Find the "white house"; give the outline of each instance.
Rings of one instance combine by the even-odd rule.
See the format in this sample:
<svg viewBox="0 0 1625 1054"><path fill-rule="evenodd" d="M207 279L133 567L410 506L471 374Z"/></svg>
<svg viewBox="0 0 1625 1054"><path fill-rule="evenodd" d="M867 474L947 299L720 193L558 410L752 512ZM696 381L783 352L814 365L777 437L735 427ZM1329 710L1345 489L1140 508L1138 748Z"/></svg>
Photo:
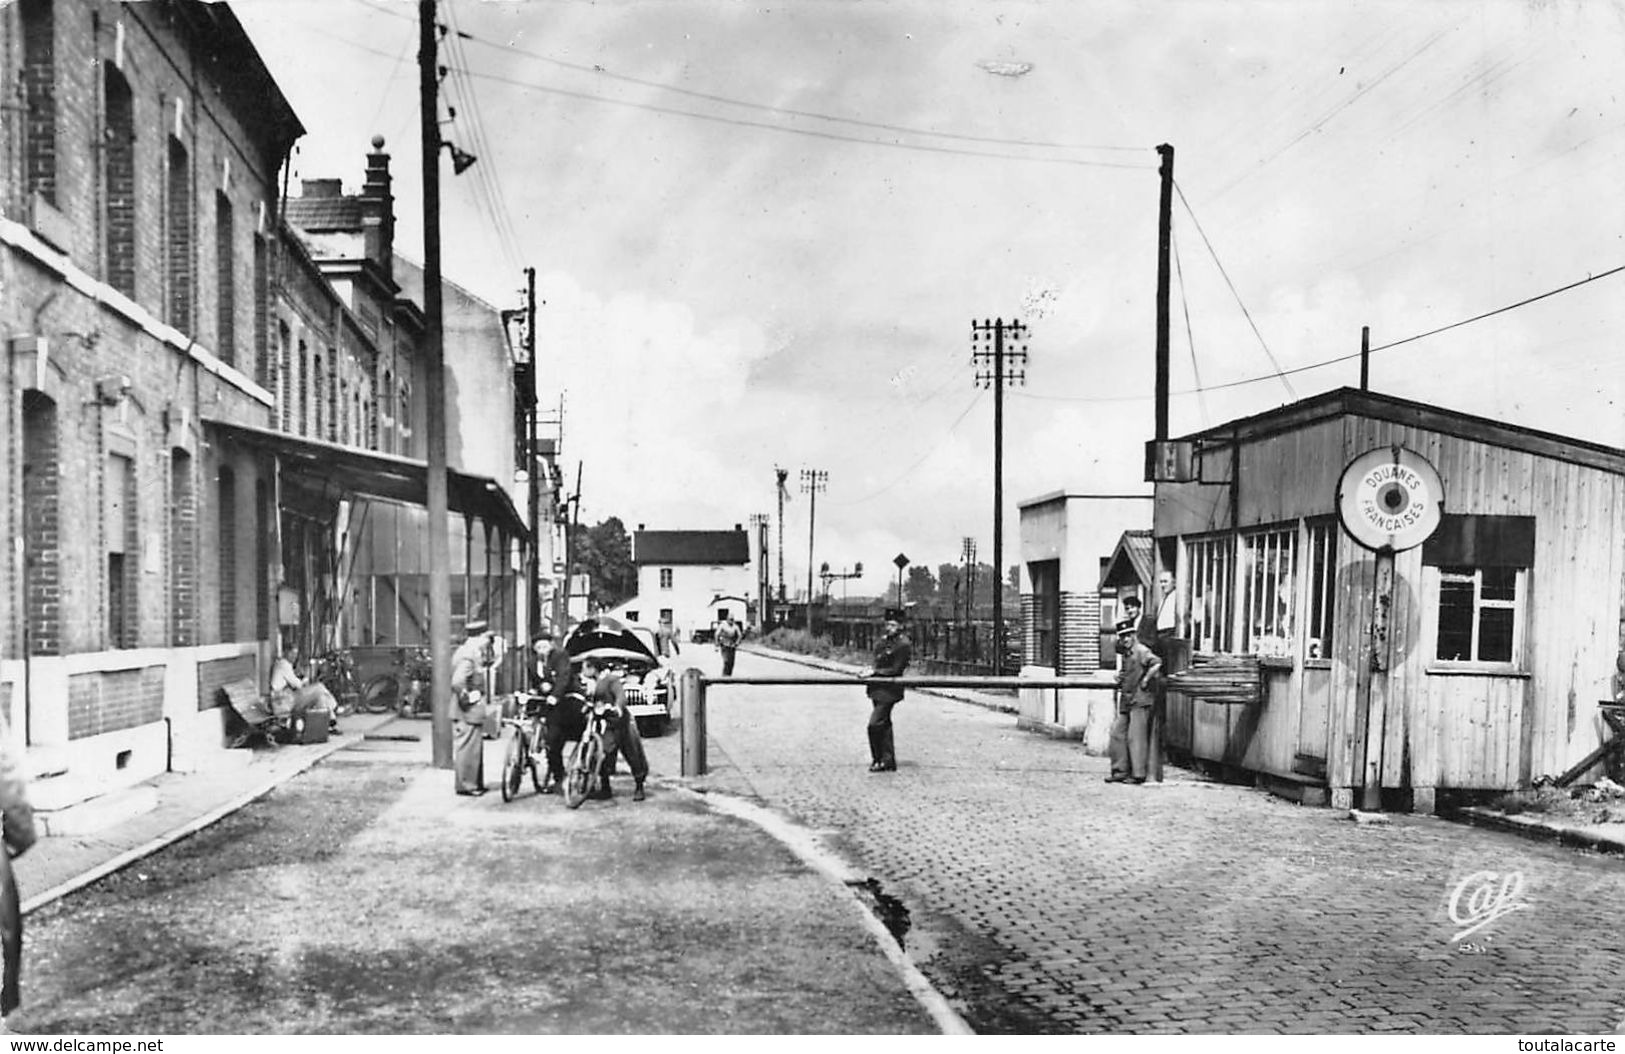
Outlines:
<svg viewBox="0 0 1625 1054"><path fill-rule="evenodd" d="M653 626L668 620L685 639L697 630L705 631L726 615L745 623L749 618L748 601L756 586L752 570L748 533L737 523L730 531L646 530L641 524L633 536L633 559L637 569L638 591L635 597L619 606L613 614L627 620Z"/></svg>

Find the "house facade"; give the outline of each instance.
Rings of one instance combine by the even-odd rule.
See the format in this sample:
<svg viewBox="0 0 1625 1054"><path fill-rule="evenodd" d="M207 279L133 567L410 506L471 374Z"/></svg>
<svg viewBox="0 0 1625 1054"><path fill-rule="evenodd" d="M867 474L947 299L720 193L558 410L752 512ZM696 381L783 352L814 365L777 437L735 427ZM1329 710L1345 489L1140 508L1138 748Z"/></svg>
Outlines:
<svg viewBox="0 0 1625 1054"><path fill-rule="evenodd" d="M633 535L633 558L637 571L637 596L616 608L620 617L652 626L669 621L685 640L698 630L702 634L726 615L745 624L756 581L752 568L748 533L738 524L731 530L648 530L641 526Z"/></svg>
<svg viewBox="0 0 1625 1054"><path fill-rule="evenodd" d="M1512 790L1564 772L1596 748L1608 732L1598 709L1625 637L1625 451L1363 391L1342 389L1185 437L1197 469L1191 480L1157 483L1154 522L1158 566L1175 572L1180 625L1174 666L1244 669L1257 691L1204 690L1197 675L1188 691L1170 691L1166 710L1170 750L1242 770L1344 807L1356 801L1432 809L1440 792ZM1432 467L1442 493L1438 525L1420 544L1384 552L1356 541L1339 512L1345 469L1375 451Z"/></svg>

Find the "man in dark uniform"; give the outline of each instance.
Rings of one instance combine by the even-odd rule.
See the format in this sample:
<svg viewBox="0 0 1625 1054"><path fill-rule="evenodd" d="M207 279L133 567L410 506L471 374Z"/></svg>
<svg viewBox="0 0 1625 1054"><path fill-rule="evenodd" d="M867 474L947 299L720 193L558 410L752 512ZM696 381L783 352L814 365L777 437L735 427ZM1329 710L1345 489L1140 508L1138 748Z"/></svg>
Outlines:
<svg viewBox="0 0 1625 1054"><path fill-rule="evenodd" d="M486 793L483 776L485 671L491 660L488 625L484 620L472 619L465 626L466 638L453 654L451 664L451 683L453 707L453 763L455 792L460 795L477 796Z"/></svg>
<svg viewBox="0 0 1625 1054"><path fill-rule="evenodd" d="M896 763L891 715L893 707L904 698L903 688L884 685L869 685L866 691L873 706L867 728L872 759L869 772L888 772L896 770ZM895 608L886 610L884 633L875 647L873 668L865 677L900 677L911 660L911 642L902 632L903 611Z"/></svg>
<svg viewBox="0 0 1625 1054"><path fill-rule="evenodd" d="M557 794L564 777L563 747L566 742L579 740L586 730L586 719L579 704L568 699L571 692L580 690L575 670L562 642L562 633L538 642L540 656L537 663L538 691L544 698L544 719L543 738L548 769L541 790L542 794Z"/></svg>

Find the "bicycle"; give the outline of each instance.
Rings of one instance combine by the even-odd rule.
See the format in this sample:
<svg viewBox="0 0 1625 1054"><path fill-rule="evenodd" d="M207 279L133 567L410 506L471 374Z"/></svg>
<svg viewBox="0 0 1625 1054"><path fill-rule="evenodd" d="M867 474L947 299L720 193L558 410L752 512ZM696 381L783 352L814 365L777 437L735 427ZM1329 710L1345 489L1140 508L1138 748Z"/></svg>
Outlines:
<svg viewBox="0 0 1625 1054"><path fill-rule="evenodd" d="M573 749L567 762L564 793L566 806L575 810L588 798L600 779L608 779L601 772L605 755L603 731L612 708L602 701L582 706L588 717L586 730Z"/></svg>
<svg viewBox="0 0 1625 1054"><path fill-rule="evenodd" d="M346 648L324 653L316 658L315 676L333 696L340 716L351 714L361 703L361 693L352 655Z"/></svg>
<svg viewBox="0 0 1625 1054"><path fill-rule="evenodd" d="M528 768L535 791L541 794L544 784L545 774L538 766L537 753L541 751L543 742L544 698L527 694L523 716L502 719L502 723L514 729L505 751L500 786L503 802L509 802L517 796L524 772ZM545 755L541 761L545 766Z"/></svg>
<svg viewBox="0 0 1625 1054"><path fill-rule="evenodd" d="M371 677L361 689L360 698L362 709L370 713L381 713L393 710L401 717L420 717L429 715L429 685L432 667L426 647L413 649L399 649L395 661L398 672L384 672Z"/></svg>

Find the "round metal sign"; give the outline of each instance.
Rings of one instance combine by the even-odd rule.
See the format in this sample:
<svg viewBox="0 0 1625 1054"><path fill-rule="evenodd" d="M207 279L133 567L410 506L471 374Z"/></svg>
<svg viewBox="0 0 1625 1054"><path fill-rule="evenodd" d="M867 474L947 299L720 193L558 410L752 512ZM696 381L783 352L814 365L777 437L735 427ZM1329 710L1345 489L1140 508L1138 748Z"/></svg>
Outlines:
<svg viewBox="0 0 1625 1054"><path fill-rule="evenodd" d="M1362 545L1370 549L1400 551L1412 548L1426 540L1442 521L1444 493L1439 475L1425 457L1398 445L1371 450L1354 459L1343 471L1338 487L1337 504L1340 519L1348 533Z"/></svg>

